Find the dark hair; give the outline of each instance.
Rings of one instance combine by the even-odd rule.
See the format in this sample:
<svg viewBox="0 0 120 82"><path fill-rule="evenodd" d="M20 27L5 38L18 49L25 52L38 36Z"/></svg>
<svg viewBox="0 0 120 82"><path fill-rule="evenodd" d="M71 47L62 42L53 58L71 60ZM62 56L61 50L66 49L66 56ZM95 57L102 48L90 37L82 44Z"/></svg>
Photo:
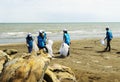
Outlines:
<svg viewBox="0 0 120 82"><path fill-rule="evenodd" d="M67 33L67 31L62 31L65 33Z"/></svg>
<svg viewBox="0 0 120 82"><path fill-rule="evenodd" d="M40 35L43 39L44 38L43 33L39 33L39 37Z"/></svg>
<svg viewBox="0 0 120 82"><path fill-rule="evenodd" d="M106 30L109 30L109 28L106 28Z"/></svg>

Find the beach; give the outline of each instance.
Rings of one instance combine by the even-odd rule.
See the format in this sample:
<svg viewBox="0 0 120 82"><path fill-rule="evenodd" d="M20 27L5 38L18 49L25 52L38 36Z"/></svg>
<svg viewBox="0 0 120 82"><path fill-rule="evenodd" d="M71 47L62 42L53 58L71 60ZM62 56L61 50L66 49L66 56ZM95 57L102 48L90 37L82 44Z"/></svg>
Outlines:
<svg viewBox="0 0 120 82"><path fill-rule="evenodd" d="M120 42L119 44L120 40L119 38L114 38L111 42L112 49L111 52L103 52L105 46L103 46L100 42L100 38L97 38L93 39L89 39L73 40L71 41L70 50L70 56L65 58L61 58L57 57L60 55L56 52L58 52L61 45L62 41L55 41L53 45L53 52L55 56L56 57L52 59L50 65L57 63L60 64L70 67L74 72L78 82L120 82L120 64ZM18 50L18 53L14 55L19 55L23 53L27 53L27 48L25 43L21 43L17 44L17 43L15 44L4 44L0 45L0 50L10 49L14 49Z"/></svg>

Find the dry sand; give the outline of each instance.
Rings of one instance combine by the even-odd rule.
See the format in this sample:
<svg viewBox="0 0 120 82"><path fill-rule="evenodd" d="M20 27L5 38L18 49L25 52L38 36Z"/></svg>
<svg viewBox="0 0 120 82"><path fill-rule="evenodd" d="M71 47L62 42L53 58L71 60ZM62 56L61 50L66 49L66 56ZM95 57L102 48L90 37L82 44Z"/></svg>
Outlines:
<svg viewBox="0 0 120 82"><path fill-rule="evenodd" d="M54 58L51 62L51 64L56 63L58 63L69 67L74 71L78 82L120 82L120 39L116 39L118 38L114 39L113 39L111 43L112 48L111 52L103 52L105 46L101 45L100 43L100 39L87 39L72 41L71 44L70 48L71 52L69 57L63 58L59 58L57 53L60 47L62 41L58 41L53 44L53 51L56 58ZM18 51L19 52L15 55L18 55L22 53L26 53L27 52L27 48L24 42L20 44L16 44L4 45L0 45L0 50L9 49L17 49Z"/></svg>

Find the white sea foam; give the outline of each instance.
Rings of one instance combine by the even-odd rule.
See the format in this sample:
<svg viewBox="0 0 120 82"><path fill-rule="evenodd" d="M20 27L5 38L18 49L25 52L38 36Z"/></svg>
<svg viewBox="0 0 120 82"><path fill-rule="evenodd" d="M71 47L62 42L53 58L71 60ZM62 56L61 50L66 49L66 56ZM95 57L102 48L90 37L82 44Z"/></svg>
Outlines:
<svg viewBox="0 0 120 82"><path fill-rule="evenodd" d="M0 34L0 38L14 38L23 37L28 33L24 32L5 32Z"/></svg>

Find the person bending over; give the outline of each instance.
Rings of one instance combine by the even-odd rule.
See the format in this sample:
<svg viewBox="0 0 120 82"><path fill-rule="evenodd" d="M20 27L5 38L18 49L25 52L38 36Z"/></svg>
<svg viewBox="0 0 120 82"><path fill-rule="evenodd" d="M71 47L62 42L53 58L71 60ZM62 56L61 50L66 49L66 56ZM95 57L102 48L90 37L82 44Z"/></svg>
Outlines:
<svg viewBox="0 0 120 82"><path fill-rule="evenodd" d="M33 39L31 33L28 33L27 38L26 36L26 41L28 49L28 52L31 53L33 48Z"/></svg>
<svg viewBox="0 0 120 82"><path fill-rule="evenodd" d="M38 48L40 49L44 49L45 48L47 53L48 53L48 49L46 47L46 43L44 35L44 33L41 29L39 32L38 38L37 36Z"/></svg>
<svg viewBox="0 0 120 82"><path fill-rule="evenodd" d="M71 42L70 41L70 36L66 28L65 30L64 28L63 33L63 39L64 43L66 43L69 47ZM67 56L71 55L70 54L70 50L69 48Z"/></svg>

